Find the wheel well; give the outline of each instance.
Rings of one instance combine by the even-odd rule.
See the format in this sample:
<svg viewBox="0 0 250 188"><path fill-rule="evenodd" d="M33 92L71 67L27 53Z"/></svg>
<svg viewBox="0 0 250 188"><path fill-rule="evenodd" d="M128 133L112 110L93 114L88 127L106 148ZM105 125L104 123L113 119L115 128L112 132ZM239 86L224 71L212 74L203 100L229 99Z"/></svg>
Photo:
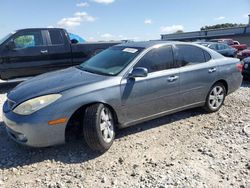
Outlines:
<svg viewBox="0 0 250 188"><path fill-rule="evenodd" d="M224 80L217 80L219 81L215 82L216 83L214 84L219 83L223 84L226 90L226 93L228 93L228 85L226 81Z"/></svg>
<svg viewBox="0 0 250 188"><path fill-rule="evenodd" d="M84 136L83 135L83 120L85 112L85 111L87 107L98 103L91 103L82 106L75 111L71 116L67 124L65 131L65 138L66 142L76 138ZM115 111L112 107L113 106L107 105L109 104L101 103L108 107L111 111L113 116L114 116L115 125L119 124L118 123L118 120L117 115Z"/></svg>

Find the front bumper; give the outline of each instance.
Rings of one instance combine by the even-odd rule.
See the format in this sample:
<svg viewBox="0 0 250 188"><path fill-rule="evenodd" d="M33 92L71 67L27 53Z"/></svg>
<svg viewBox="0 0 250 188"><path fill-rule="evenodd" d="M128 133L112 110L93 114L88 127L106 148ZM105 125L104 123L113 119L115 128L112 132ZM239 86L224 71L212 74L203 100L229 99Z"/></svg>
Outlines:
<svg viewBox="0 0 250 188"><path fill-rule="evenodd" d="M56 116L60 117L60 114L56 114L55 110L53 115L49 115L42 110L28 116L23 116L16 114L11 111L6 112L4 109L7 107L6 101L3 108L3 121L6 127L7 132L10 137L15 141L23 145L34 147L46 147L61 144L65 142L65 133L66 123L56 125L52 126L47 123Z"/></svg>

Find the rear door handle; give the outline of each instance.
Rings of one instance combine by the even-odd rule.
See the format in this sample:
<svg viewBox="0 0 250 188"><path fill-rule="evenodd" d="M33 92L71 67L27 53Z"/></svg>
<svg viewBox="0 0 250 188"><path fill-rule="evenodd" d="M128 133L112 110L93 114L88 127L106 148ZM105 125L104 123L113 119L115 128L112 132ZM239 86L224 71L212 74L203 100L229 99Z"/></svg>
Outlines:
<svg viewBox="0 0 250 188"><path fill-rule="evenodd" d="M41 54L45 54L48 53L48 50L41 50L41 52L40 50Z"/></svg>
<svg viewBox="0 0 250 188"><path fill-rule="evenodd" d="M212 68L207 71L210 73L216 72L216 68Z"/></svg>
<svg viewBox="0 0 250 188"><path fill-rule="evenodd" d="M179 77L180 76L170 76L168 79L169 82L173 82L176 81Z"/></svg>

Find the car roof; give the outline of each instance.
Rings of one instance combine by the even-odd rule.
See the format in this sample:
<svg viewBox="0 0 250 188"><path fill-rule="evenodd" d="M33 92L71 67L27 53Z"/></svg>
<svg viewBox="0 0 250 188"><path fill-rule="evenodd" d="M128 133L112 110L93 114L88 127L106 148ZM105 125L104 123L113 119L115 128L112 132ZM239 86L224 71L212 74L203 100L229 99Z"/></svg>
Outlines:
<svg viewBox="0 0 250 188"><path fill-rule="evenodd" d="M151 41L137 42L133 42L123 43L116 46L132 47L133 49L133 47L136 48L148 48L152 47L156 45L165 44L173 45L174 44L193 44L191 43L186 42L172 41L162 41L158 40L160 41Z"/></svg>
<svg viewBox="0 0 250 188"><path fill-rule="evenodd" d="M24 31L28 31L41 30L66 30L62 28L25 28L23 29L19 29L15 31L17 32Z"/></svg>
<svg viewBox="0 0 250 188"><path fill-rule="evenodd" d="M197 44L218 44L218 42L194 42ZM221 44L220 42L219 44Z"/></svg>
<svg viewBox="0 0 250 188"><path fill-rule="evenodd" d="M224 45L228 46L228 44L219 42L198 42L195 44L209 44L207 45L213 44L217 44Z"/></svg>
<svg viewBox="0 0 250 188"><path fill-rule="evenodd" d="M149 48L153 47L157 45L166 44L171 45L180 44L196 46L200 48L201 48L206 51L210 54L212 58L217 59L221 58L225 58L224 56L218 53L211 49L196 43L189 42L171 41L163 41L157 40L159 41L154 40L156 41L137 42L136 42L123 43L115 46L118 46L132 48Z"/></svg>

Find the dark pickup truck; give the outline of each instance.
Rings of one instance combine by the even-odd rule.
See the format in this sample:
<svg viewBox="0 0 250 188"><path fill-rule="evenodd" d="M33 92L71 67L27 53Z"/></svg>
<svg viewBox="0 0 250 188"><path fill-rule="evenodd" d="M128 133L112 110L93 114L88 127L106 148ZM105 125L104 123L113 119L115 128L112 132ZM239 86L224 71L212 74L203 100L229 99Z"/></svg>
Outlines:
<svg viewBox="0 0 250 188"><path fill-rule="evenodd" d="M83 62L99 52L112 46L118 44L118 42L108 42L88 43L78 44L76 39L70 40L69 36L66 30L57 28L37 28L33 29L24 29L11 33L2 39L0 39L0 80L8 80L18 78L34 76L40 74L47 72L65 68L77 65Z"/></svg>

